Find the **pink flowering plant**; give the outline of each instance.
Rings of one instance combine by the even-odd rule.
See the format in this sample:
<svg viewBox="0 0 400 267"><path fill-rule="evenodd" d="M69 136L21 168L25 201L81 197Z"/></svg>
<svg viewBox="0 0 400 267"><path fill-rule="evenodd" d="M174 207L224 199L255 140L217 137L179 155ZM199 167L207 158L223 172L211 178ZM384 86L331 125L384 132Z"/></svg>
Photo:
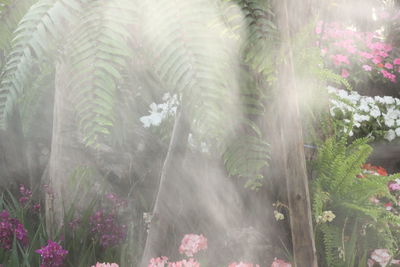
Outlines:
<svg viewBox="0 0 400 267"><path fill-rule="evenodd" d="M159 257L150 259L148 267L199 267L201 266L200 262L193 258L199 251L207 250L208 246L208 242L207 238L202 235L192 234L186 234L183 238L180 245L179 250L180 253L185 255L189 258L174 262L169 261L168 257L164 256ZM249 263L240 261L241 262L233 262L227 265L229 267L260 267L260 265L258 264ZM291 267L291 264L284 261L280 259L275 259L273 263L272 263L271 267Z"/></svg>
<svg viewBox="0 0 400 267"><path fill-rule="evenodd" d="M316 31L319 40L317 44L320 48L321 54L324 59L326 66L344 78L349 80L353 85L367 80L389 84L397 83L400 76L400 58L395 48L389 43L385 42L381 33L377 31L375 32L365 32L359 31L338 22L325 22L321 21L317 24Z"/></svg>

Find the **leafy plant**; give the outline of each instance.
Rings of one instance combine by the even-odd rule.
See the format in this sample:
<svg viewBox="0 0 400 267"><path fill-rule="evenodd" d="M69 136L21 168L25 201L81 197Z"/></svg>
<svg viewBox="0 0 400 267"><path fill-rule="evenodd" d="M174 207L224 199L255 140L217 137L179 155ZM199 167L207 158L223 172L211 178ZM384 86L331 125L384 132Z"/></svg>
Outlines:
<svg viewBox="0 0 400 267"><path fill-rule="evenodd" d="M368 139L358 139L349 145L344 137L340 139L330 138L320 148L315 164L317 177L312 183L312 199L313 219L315 223L316 246L320 249L320 264L327 266L366 266L367 253L377 248L386 248L396 254L398 241L398 226L400 222L400 217L389 212L383 206L377 205L370 199L377 197L384 197L394 200L388 189L388 182L400 177L399 174L384 176L367 175L359 176L362 172L362 166L373 149L367 144Z"/></svg>

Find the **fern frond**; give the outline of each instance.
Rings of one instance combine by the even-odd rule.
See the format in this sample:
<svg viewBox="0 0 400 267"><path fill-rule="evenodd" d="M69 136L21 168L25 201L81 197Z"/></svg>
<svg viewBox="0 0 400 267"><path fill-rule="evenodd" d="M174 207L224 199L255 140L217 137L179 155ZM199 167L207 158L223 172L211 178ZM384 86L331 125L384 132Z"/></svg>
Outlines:
<svg viewBox="0 0 400 267"><path fill-rule="evenodd" d="M314 188L313 192L312 207L314 220L317 221L317 218L323 214L324 208L330 199L330 197L329 193L322 191L320 185L315 185Z"/></svg>
<svg viewBox="0 0 400 267"><path fill-rule="evenodd" d="M12 43L11 51L7 58L7 61L0 76L0 128L6 127L6 120L16 102L23 92L30 72L35 59L39 59L44 55L50 55L55 47L55 40L60 37L56 34L64 31L66 26L66 22L74 22L75 14L79 14L81 1L79 0L41 0L32 6L21 20L15 32L15 36Z"/></svg>
<svg viewBox="0 0 400 267"><path fill-rule="evenodd" d="M235 176L248 178L250 181L247 185L253 188L259 187L258 180L262 179L261 171L264 167L268 166L269 154L269 145L260 138L249 136L244 136L235 140L235 143L230 145L224 154L224 160L225 166L227 171L230 176Z"/></svg>
<svg viewBox="0 0 400 267"><path fill-rule="evenodd" d="M20 20L27 11L37 0L17 0L19 1L11 0L1 0L0 3L0 49L8 50L9 49L14 30L15 30Z"/></svg>
<svg viewBox="0 0 400 267"><path fill-rule="evenodd" d="M132 36L128 29L136 15L133 4L129 1L120 0L102 1L92 1L85 9L79 22L74 28L67 43L70 68L70 82L69 86L78 119L79 128L84 137L83 142L87 145L93 145L99 142L103 137L108 135L115 121L115 109L116 93L123 80L123 73L126 69L134 53L129 46Z"/></svg>
<svg viewBox="0 0 400 267"><path fill-rule="evenodd" d="M325 254L325 258L327 265L325 266L333 266L337 267L343 265L343 261L339 256L339 250L342 246L342 242L341 237L342 237L342 233L340 228L334 225L330 224L324 224L320 225L319 229L322 233L323 237L324 250Z"/></svg>

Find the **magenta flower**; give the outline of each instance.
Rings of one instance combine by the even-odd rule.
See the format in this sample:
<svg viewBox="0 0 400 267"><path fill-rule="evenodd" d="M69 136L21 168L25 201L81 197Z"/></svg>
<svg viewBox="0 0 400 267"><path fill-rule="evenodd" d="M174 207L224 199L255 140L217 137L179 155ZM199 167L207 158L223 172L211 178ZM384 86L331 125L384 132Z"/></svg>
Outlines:
<svg viewBox="0 0 400 267"><path fill-rule="evenodd" d="M397 59L394 59L393 63L396 65L400 65L400 58L395 58Z"/></svg>
<svg viewBox="0 0 400 267"><path fill-rule="evenodd" d="M202 250L208 249L207 248L207 239L202 235L190 234L186 234L188 235L185 235L181 242L181 244L179 248L179 253L184 254L189 257L193 257L193 255Z"/></svg>
<svg viewBox="0 0 400 267"><path fill-rule="evenodd" d="M6 250L11 250L14 238L15 237L18 242L23 246L27 246L28 242L27 230L25 228L17 219L10 217L7 210L3 210L0 214L0 247Z"/></svg>
<svg viewBox="0 0 400 267"><path fill-rule="evenodd" d="M383 76L391 81L391 82L396 83L396 76L393 74L383 69L382 68L381 72Z"/></svg>
<svg viewBox="0 0 400 267"><path fill-rule="evenodd" d="M105 248L114 246L118 245L124 241L126 237L126 226L122 225L118 222L117 217L114 213L107 213L103 210L101 210L96 212L90 217L90 221L91 231L99 241L101 246Z"/></svg>
<svg viewBox="0 0 400 267"><path fill-rule="evenodd" d="M68 251L63 249L62 246L57 243L50 240L48 240L48 245L43 247L42 248L35 251L36 253L40 254L41 258L41 263L40 267L58 267L62 266L65 257L68 253Z"/></svg>
<svg viewBox="0 0 400 267"><path fill-rule="evenodd" d="M382 58L379 56L374 56L374 59L373 57L372 61L374 64L378 64L382 62Z"/></svg>
<svg viewBox="0 0 400 267"><path fill-rule="evenodd" d="M385 63L384 67L387 69L393 69L393 65L390 63Z"/></svg>
<svg viewBox="0 0 400 267"><path fill-rule="evenodd" d="M32 195L32 191L28 188L26 188L22 183L19 188L20 194L21 192L22 197L19 198L19 200L20 204L24 205L31 199Z"/></svg>

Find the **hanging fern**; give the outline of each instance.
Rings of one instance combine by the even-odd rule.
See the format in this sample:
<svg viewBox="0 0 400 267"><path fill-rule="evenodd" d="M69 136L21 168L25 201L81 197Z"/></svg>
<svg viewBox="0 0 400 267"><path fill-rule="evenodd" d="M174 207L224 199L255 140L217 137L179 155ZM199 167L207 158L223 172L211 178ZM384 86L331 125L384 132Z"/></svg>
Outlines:
<svg viewBox="0 0 400 267"><path fill-rule="evenodd" d="M75 14L79 14L81 1L79 0L41 0L32 6L27 13L21 20L15 32L11 50L7 58L7 62L2 71L0 78L0 128L5 128L8 114L9 115L18 99L22 94L28 81L29 73L34 64L34 60L50 54L54 51L56 40L61 37L57 33L62 33L66 26L66 22L73 22L76 17Z"/></svg>
<svg viewBox="0 0 400 267"><path fill-rule="evenodd" d="M132 35L129 31L128 26L134 23L133 19L138 16L134 10L134 4L129 1L118 0L106 1L92 1L85 9L80 20L69 37L66 46L69 57L70 71L70 79L69 88L78 118L78 126L84 137L83 142L87 145L93 145L100 142L103 137L109 135L111 127L115 124L115 117L116 93L123 81L123 73L126 69L135 52L128 46Z"/></svg>

